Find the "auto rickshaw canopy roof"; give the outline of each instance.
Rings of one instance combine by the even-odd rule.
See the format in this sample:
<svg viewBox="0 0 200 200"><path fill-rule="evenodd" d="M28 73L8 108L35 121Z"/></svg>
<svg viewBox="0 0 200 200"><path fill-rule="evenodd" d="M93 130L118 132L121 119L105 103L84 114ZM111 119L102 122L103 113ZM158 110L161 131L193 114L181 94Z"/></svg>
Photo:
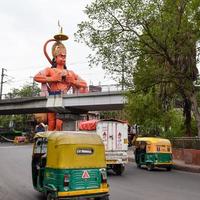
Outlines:
<svg viewBox="0 0 200 200"><path fill-rule="evenodd" d="M58 169L87 168L101 168L106 167L105 156L105 148L103 142L100 137L96 134L92 134L87 132L67 131L50 131L52 132L37 133L35 138L47 138L48 143L47 144L47 163L46 167Z"/></svg>
<svg viewBox="0 0 200 200"><path fill-rule="evenodd" d="M171 145L171 144L170 140L164 138L150 137L138 137L136 140L136 142L145 142L149 144L159 144L162 145L160 144L167 145Z"/></svg>
<svg viewBox="0 0 200 200"><path fill-rule="evenodd" d="M102 145L102 141L100 137L96 134L91 134L90 132L76 131L48 131L46 132L40 132L36 134L34 138L47 138L49 142L49 140L55 141L55 145L68 144L79 144L83 143L92 144L96 144Z"/></svg>
<svg viewBox="0 0 200 200"><path fill-rule="evenodd" d="M146 149L146 152L151 153L171 153L172 151L171 143L168 139L152 137L138 137L136 140L136 148L139 148Z"/></svg>

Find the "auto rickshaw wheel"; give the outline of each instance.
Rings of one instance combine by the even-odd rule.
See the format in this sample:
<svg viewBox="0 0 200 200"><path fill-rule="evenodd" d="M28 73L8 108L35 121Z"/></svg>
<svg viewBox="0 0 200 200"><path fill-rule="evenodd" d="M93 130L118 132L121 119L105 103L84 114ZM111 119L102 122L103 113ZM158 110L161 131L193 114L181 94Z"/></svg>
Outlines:
<svg viewBox="0 0 200 200"><path fill-rule="evenodd" d="M167 166L166 169L167 171L171 171L172 170L172 166Z"/></svg>
<svg viewBox="0 0 200 200"><path fill-rule="evenodd" d="M137 164L137 168L141 168L141 166L138 162Z"/></svg>
<svg viewBox="0 0 200 200"><path fill-rule="evenodd" d="M52 195L53 194L49 192L47 195L47 200L57 200L57 198Z"/></svg>
<svg viewBox="0 0 200 200"><path fill-rule="evenodd" d="M153 164L149 163L147 163L147 169L148 171L152 171L154 167Z"/></svg>

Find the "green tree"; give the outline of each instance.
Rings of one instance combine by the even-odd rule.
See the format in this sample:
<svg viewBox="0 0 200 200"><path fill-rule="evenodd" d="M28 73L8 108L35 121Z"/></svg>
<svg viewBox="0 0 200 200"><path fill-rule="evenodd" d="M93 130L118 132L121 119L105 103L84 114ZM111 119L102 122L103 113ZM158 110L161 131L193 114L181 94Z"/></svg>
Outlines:
<svg viewBox="0 0 200 200"><path fill-rule="evenodd" d="M24 130L23 131L27 129L27 122L32 118L32 114L25 114L23 115L4 115L0 116L0 126L6 128L11 128L9 127L11 120L14 124L14 128L13 126L12 128L20 130ZM39 96L40 91L41 91L37 84L25 84L21 89L15 88L12 89L12 92L8 93L10 94L7 94L6 98L19 98L26 97Z"/></svg>
<svg viewBox="0 0 200 200"><path fill-rule="evenodd" d="M155 90L151 90L150 92L146 93L145 92L135 93L129 92L127 95L129 103L127 104L126 108L127 118L131 125L132 124L139 124L140 126L140 132L142 133L154 135L160 133L162 128L161 124L161 120L163 116L163 112L161 110L161 104L159 100L158 102L157 94Z"/></svg>
<svg viewBox="0 0 200 200"><path fill-rule="evenodd" d="M39 96L39 95L41 91L41 90L35 82L33 84L29 84L29 83L23 85L21 89L15 88L12 89L11 92L6 95L6 98L13 98L30 97Z"/></svg>
<svg viewBox="0 0 200 200"><path fill-rule="evenodd" d="M125 71L126 78L125 78L127 86L134 90L137 86L135 83L135 74L141 74L137 78L139 83L139 77L142 84L147 83L143 87L144 89L153 87L156 85L160 86L155 90L159 90L160 96L165 106L170 104L170 100L174 94L179 94L184 102L185 125L189 126L187 131L190 131L191 113L192 108L197 124L199 137L200 135L200 114L198 110L196 89L192 82L197 79L196 56L196 43L199 38L200 18L200 0L150 0L146 1L136 0L96 0L89 6L87 6L85 12L89 19L79 24L79 29L77 33L77 37L79 41L84 41L87 45L93 49L95 55L91 55L91 64L101 62L103 67L112 73ZM150 71L144 74L140 70Z"/></svg>

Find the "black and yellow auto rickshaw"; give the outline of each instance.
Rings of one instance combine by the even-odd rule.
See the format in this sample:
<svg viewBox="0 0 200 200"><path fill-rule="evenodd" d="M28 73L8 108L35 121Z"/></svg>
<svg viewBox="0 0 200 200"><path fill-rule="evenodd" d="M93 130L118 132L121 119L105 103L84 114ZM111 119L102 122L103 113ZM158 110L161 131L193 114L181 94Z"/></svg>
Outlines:
<svg viewBox="0 0 200 200"><path fill-rule="evenodd" d="M155 167L160 167L165 168L169 171L171 170L173 165L172 158L172 149L170 141L167 139L151 137L139 137L136 139L135 146L135 159L136 163L139 168L142 166L146 166L149 171L151 170Z"/></svg>
<svg viewBox="0 0 200 200"><path fill-rule="evenodd" d="M104 145L101 139L98 135L94 134L74 132L68 132L60 131L58 132L51 132L37 133L35 137L32 160L32 175L33 185L36 190L43 193L47 196L47 200L68 199L77 199L81 197L88 198L92 198L96 200L109 200L109 188L107 182L107 177Z"/></svg>

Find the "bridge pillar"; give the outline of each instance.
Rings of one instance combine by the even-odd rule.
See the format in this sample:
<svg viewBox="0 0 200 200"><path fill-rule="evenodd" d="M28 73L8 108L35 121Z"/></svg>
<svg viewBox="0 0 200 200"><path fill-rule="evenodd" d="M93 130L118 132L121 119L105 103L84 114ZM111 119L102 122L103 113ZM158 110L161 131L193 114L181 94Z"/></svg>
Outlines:
<svg viewBox="0 0 200 200"><path fill-rule="evenodd" d="M67 114L57 113L57 116L58 118L63 120L63 130L66 131L77 131L78 127L78 122L79 120L83 120L85 119L87 115L79 114Z"/></svg>

